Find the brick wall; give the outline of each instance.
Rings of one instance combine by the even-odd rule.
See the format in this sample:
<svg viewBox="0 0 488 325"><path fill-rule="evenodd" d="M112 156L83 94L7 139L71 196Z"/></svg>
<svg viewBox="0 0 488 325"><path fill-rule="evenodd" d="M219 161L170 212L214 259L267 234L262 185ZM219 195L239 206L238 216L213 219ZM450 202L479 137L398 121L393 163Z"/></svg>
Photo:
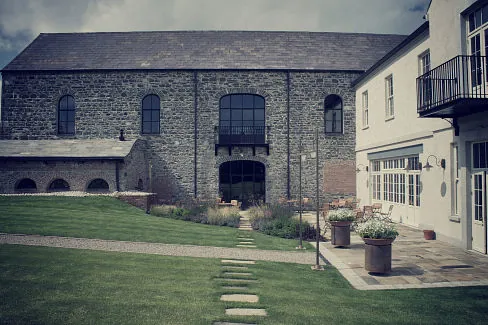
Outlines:
<svg viewBox="0 0 488 325"><path fill-rule="evenodd" d="M324 191L329 194L327 198L328 200L342 196L355 196L356 190L356 169L354 160L327 160L324 165Z"/></svg>

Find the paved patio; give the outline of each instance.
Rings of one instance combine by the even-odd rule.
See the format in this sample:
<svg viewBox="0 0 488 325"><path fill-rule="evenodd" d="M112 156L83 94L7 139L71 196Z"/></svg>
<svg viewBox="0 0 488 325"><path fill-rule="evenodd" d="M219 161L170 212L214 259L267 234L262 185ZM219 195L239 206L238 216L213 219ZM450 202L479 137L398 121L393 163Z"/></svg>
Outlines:
<svg viewBox="0 0 488 325"><path fill-rule="evenodd" d="M364 244L361 238L352 231L351 236L351 245L347 248L334 247L329 241L320 243L320 252L330 263L336 267L351 284L355 289L366 290L421 288L488 285L488 256L471 251L467 251L438 240L424 240L422 231L405 225L397 224L399 235L393 244L392 251L392 272L386 275L369 274L364 268ZM306 214L304 219L315 225L315 214ZM331 233L327 232L326 239Z"/></svg>

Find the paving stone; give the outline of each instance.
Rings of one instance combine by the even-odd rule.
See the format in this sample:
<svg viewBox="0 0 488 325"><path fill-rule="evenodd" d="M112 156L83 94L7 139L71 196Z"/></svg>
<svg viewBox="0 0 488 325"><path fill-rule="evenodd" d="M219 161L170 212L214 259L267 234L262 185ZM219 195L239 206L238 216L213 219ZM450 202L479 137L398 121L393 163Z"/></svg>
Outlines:
<svg viewBox="0 0 488 325"><path fill-rule="evenodd" d="M237 290L246 291L250 289L246 286L223 286L222 289L227 290Z"/></svg>
<svg viewBox="0 0 488 325"><path fill-rule="evenodd" d="M226 315L237 316L267 316L267 313L265 309L245 308L230 308L225 310Z"/></svg>
<svg viewBox="0 0 488 325"><path fill-rule="evenodd" d="M225 282L240 283L253 283L258 282L257 280L253 279L244 279L226 278L215 278L216 280L220 280Z"/></svg>
<svg viewBox="0 0 488 325"><path fill-rule="evenodd" d="M218 323L213 323L213 325L256 325L258 324L252 323L237 323L221 322L216 322Z"/></svg>
<svg viewBox="0 0 488 325"><path fill-rule="evenodd" d="M252 276L252 273L244 272L224 272L224 275L235 276Z"/></svg>
<svg viewBox="0 0 488 325"><path fill-rule="evenodd" d="M225 264L247 264L251 265L252 264L256 264L256 262L252 260L221 260L221 263Z"/></svg>
<svg viewBox="0 0 488 325"><path fill-rule="evenodd" d="M245 294L223 294L220 299L221 301L236 302L241 302L256 303L259 301L259 297L257 295Z"/></svg>
<svg viewBox="0 0 488 325"><path fill-rule="evenodd" d="M232 266L224 265L221 267L227 270L247 270L250 268L246 266Z"/></svg>
<svg viewBox="0 0 488 325"><path fill-rule="evenodd" d="M237 245L236 246L236 247L245 248L256 248L256 245L245 245L239 244Z"/></svg>

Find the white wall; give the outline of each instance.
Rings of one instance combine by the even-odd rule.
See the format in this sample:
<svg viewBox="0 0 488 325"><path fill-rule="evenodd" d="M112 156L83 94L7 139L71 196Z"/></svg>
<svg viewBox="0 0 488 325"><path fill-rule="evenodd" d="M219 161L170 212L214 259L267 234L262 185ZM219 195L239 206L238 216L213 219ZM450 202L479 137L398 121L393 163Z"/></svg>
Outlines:
<svg viewBox="0 0 488 325"><path fill-rule="evenodd" d="M392 216L394 220L423 229L434 229L440 237L461 246L462 231L460 223L450 221L451 212L451 146L454 139L453 130L448 122L438 118L419 118L417 112L417 102L416 79L419 75L419 56L429 49L433 52L438 51L432 45L427 31L399 53L383 65L378 71L361 82L356 88L356 125L357 137L356 154L357 164L369 165L366 154L382 151L406 147L419 144L423 144L423 153L418 156L424 166L430 154L446 159L446 169L436 166L428 171L424 168L420 175L422 185L421 206L417 208L411 207L406 204L395 204ZM357 175L357 193L362 205L372 204L369 181L370 172L361 171ZM390 120L385 120L385 77L393 74L395 117ZM362 93L367 90L369 99L369 124L368 128L363 128L362 113ZM431 158L429 162L435 166L435 159ZM384 202L384 206L392 203Z"/></svg>
<svg viewBox="0 0 488 325"><path fill-rule="evenodd" d="M430 36L431 48L436 50L431 52L432 67L435 67L443 63L460 54L466 54L465 22L459 14L477 0L432 0L428 15L428 19L430 23Z"/></svg>

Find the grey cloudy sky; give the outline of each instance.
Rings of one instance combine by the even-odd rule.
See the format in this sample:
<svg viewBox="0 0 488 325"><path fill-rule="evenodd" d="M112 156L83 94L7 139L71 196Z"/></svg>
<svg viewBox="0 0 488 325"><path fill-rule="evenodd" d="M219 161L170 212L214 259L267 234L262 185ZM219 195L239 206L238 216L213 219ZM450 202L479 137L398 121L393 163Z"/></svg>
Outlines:
<svg viewBox="0 0 488 325"><path fill-rule="evenodd" d="M0 69L4 66L41 32L81 32L104 31L160 30L268 30L331 31L408 34L421 24L429 0L0 0Z"/></svg>

